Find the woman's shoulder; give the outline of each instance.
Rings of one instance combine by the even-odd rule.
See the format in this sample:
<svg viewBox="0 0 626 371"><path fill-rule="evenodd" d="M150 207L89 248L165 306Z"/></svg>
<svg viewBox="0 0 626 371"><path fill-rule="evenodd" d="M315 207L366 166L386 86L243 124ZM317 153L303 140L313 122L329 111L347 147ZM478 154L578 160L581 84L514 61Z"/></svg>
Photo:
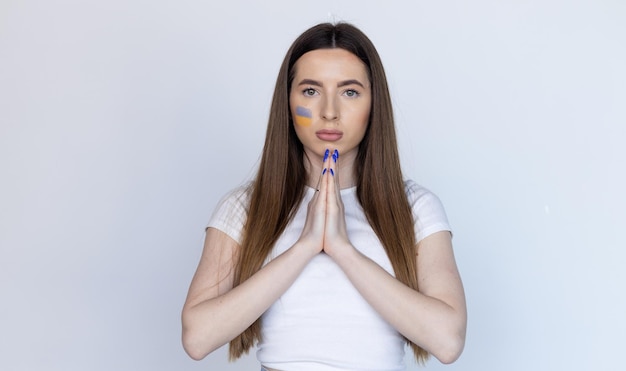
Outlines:
<svg viewBox="0 0 626 371"><path fill-rule="evenodd" d="M431 191L427 188L419 184L411 179L407 179L404 181L405 191L410 204L413 205L415 202L427 200L435 200L438 202L440 202L436 194Z"/></svg>
<svg viewBox="0 0 626 371"><path fill-rule="evenodd" d="M227 204L232 204L247 205L249 202L252 189L252 181L250 181L233 188L222 196L220 200L218 205Z"/></svg>
<svg viewBox="0 0 626 371"><path fill-rule="evenodd" d="M247 214L251 196L253 183L250 181L233 188L222 196L215 209L215 213L238 214Z"/></svg>
<svg viewBox="0 0 626 371"><path fill-rule="evenodd" d="M232 189L224 195L218 203L206 227L215 228L225 233L239 243L241 243L242 237L242 232L247 216L250 199L252 182L241 185Z"/></svg>
<svg viewBox="0 0 626 371"><path fill-rule="evenodd" d="M451 231L445 210L442 203L436 194L412 180L406 180L404 183L408 201L412 211L415 224L416 236L417 241L420 241L427 236L433 233L443 230Z"/></svg>

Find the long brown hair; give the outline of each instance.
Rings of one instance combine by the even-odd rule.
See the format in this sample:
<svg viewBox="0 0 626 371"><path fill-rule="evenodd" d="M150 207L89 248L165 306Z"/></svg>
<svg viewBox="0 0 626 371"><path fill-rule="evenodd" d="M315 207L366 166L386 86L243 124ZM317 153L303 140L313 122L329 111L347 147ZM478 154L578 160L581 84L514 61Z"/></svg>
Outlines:
<svg viewBox="0 0 626 371"><path fill-rule="evenodd" d="M355 163L357 195L370 224L383 245L392 265L397 279L414 289L418 290L414 227L412 213L405 192L397 147L392 108L386 77L379 55L370 40L358 28L346 23L333 24L323 23L310 28L297 38L288 51L280 68L274 92L264 146L257 176L251 184L251 195L247 220L234 274L234 286L239 285L258 271L297 209L303 197L307 176L303 161L303 146L297 137L290 117L289 102L290 87L294 76L294 64L304 54L312 50L332 48L345 49L360 58L367 67L372 91L372 103L368 128L360 145ZM260 318L230 343L229 355L231 360L238 358L260 339ZM417 345L409 342L419 363L425 361L429 354Z"/></svg>

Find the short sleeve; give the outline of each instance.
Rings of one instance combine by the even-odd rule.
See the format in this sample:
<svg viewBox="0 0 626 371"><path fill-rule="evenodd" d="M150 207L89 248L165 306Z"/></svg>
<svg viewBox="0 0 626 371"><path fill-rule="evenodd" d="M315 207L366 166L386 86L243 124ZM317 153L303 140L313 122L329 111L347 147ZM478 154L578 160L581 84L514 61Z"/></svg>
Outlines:
<svg viewBox="0 0 626 371"><path fill-rule="evenodd" d="M440 200L435 194L411 180L405 181L405 189L409 203L411 207L413 216L416 241L419 242L428 236L440 231L452 231L447 218L443 205Z"/></svg>
<svg viewBox="0 0 626 371"><path fill-rule="evenodd" d="M211 227L222 231L241 245L243 237L243 230L247 217L247 213L249 202L249 186L241 186L228 193L221 199L213 213L207 225L207 228Z"/></svg>

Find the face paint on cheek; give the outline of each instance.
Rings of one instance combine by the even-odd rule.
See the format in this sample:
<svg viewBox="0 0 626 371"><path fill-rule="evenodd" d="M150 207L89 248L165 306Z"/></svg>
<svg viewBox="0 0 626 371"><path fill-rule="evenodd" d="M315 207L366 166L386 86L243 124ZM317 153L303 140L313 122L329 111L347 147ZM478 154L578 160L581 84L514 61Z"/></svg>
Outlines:
<svg viewBox="0 0 626 371"><path fill-rule="evenodd" d="M311 110L297 105L296 110L295 123L300 126L307 127L311 125L312 121L312 114Z"/></svg>

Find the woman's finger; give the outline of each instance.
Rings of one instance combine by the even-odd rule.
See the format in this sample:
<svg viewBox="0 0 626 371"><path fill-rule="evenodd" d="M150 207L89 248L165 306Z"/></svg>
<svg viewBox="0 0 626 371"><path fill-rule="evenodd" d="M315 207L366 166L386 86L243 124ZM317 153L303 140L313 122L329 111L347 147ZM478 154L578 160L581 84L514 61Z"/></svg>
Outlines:
<svg viewBox="0 0 626 371"><path fill-rule="evenodd" d="M338 169L339 168L338 164L339 154L336 148L332 153L330 157L329 164L329 170L331 177L330 181L333 183L333 188L335 196L336 201L340 203L340 189Z"/></svg>
<svg viewBox="0 0 626 371"><path fill-rule="evenodd" d="M322 184L322 180L324 176L327 171L328 165L327 167L327 162L329 159L330 154L330 150L326 149L323 159L322 167L322 171L320 173L318 181L315 187L316 191L320 191L320 188Z"/></svg>
<svg viewBox="0 0 626 371"><path fill-rule="evenodd" d="M339 177L339 168L338 164L339 154L335 148L330 157L328 166L328 193L326 202L328 207L327 212L335 211L336 218L334 216L329 220L336 222L343 219L343 203L341 197Z"/></svg>

